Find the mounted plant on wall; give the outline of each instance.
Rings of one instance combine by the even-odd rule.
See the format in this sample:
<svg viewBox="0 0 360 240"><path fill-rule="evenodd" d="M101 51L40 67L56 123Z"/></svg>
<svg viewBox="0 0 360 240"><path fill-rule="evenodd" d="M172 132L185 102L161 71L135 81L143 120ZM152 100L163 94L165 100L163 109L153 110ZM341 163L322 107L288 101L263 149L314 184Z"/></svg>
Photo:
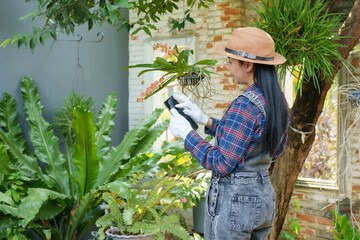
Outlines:
<svg viewBox="0 0 360 240"><path fill-rule="evenodd" d="M280 70L280 78L284 80L287 69L298 79L296 89L300 89L303 82L313 78L314 86L319 89L318 78L317 72L321 73L325 79L331 80L334 73L334 67L330 60L339 59L345 61L338 52L338 48L343 46L336 42L341 38L335 31L340 25L343 19L341 14L327 12L326 2L317 0L316 1L304 0L292 1L284 0L268 0L260 2L260 6L254 7L258 13L261 20L255 22L255 26L269 33L274 40L276 51L286 57L287 61Z"/></svg>
<svg viewBox="0 0 360 240"><path fill-rule="evenodd" d="M147 68L139 73L138 78L146 72L155 71L160 71L164 72L160 79L156 81L144 92L141 95L137 100L138 102L142 102L151 96L157 93L168 85L176 80L178 80L184 91L185 88L192 93L197 98L207 98L214 94L215 90L211 82L210 72L206 69L216 64L217 60L205 60L199 61L193 64L188 63L190 56L194 53L193 50L184 49L180 51L177 45L173 47L158 43L154 45L154 50L159 49L163 53L163 57L157 57L152 64L139 64L127 67L122 70L125 70L131 68Z"/></svg>

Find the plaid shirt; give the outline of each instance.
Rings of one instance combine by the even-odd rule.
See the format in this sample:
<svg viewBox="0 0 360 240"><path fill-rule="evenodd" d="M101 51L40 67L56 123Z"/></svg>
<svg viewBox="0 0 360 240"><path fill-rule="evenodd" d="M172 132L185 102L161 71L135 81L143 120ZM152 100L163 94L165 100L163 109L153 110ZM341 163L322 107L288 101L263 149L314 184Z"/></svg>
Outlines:
<svg viewBox="0 0 360 240"><path fill-rule="evenodd" d="M205 169L210 170L220 175L227 175L239 171L244 164L247 157L253 150L264 132L265 122L265 117L261 112L249 99L241 95L231 103L221 120L212 118L212 124L210 128L205 128L205 133L209 135L216 136L218 140L218 146L212 146L193 130L187 135L184 144L186 149L191 152L192 156L196 158ZM265 107L265 102L262 91L254 83L245 91L253 91L259 98ZM273 159L277 159L283 151L287 139L287 135L281 143Z"/></svg>

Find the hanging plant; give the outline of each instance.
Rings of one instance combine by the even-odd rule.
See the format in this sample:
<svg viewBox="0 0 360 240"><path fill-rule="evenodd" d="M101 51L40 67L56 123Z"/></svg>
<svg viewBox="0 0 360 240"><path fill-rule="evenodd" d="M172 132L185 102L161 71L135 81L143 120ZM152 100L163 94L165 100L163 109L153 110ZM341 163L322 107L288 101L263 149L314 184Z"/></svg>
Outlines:
<svg viewBox="0 0 360 240"><path fill-rule="evenodd" d="M176 44L174 47L158 43L154 45L154 50L159 50L163 53L163 57L157 57L153 63L149 64L140 64L129 66L123 69L124 70L131 68L147 68L139 73L138 76L140 76L147 72L154 71L160 71L164 72L160 79L151 84L141 95L137 100L138 102L142 102L159 91L164 88L172 82L178 80L183 89L186 89L191 92L197 98L206 98L215 92L213 85L211 83L211 78L210 73L207 68L216 64L217 60L203 60L190 65L189 60L190 55L193 54L193 50L185 49L179 51L179 50Z"/></svg>
<svg viewBox="0 0 360 240"><path fill-rule="evenodd" d="M290 70L297 79L303 79L297 82L297 89L301 88L303 80L309 81L309 79L313 79L315 88L320 89L317 73L321 73L323 78L331 81L334 71L334 67L330 60L339 59L345 61L338 52L338 48L343 47L337 41L341 38L336 32L342 22L343 15L338 13L329 13L327 9L327 4L322 1L299 0L295 1L281 0L267 0L260 2L260 5L255 8L259 15L261 20L255 22L255 26L269 33L274 40L276 51L286 57L287 61L280 70L280 78L285 79L286 70Z"/></svg>

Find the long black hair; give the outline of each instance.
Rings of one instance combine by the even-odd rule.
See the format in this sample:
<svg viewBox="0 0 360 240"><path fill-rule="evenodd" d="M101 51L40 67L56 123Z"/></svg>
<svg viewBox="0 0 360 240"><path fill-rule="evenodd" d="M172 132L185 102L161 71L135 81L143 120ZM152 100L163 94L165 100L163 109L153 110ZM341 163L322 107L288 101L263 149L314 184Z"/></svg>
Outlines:
<svg viewBox="0 0 360 240"><path fill-rule="evenodd" d="M266 114L266 118L265 127L263 135L263 152L269 152L272 157L278 148L283 136L286 132L288 123L289 115L288 105L284 95L280 87L275 67L272 65L267 65L254 63L254 78L255 82L259 88L264 94L265 101L266 105L265 108Z"/></svg>

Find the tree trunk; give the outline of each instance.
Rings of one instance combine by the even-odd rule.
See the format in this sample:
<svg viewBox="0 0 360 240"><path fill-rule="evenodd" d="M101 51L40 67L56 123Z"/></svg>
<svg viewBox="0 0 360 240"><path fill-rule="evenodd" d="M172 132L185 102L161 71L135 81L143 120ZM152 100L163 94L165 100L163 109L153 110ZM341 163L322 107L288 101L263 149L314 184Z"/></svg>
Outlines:
<svg viewBox="0 0 360 240"><path fill-rule="evenodd" d="M288 140L282 156L275 163L272 167L271 176L271 180L275 190L276 200L276 214L273 227L268 239L276 240L279 236L288 210L289 204L295 185L298 176L302 169L304 163L312 146L315 136L315 126L322 111L326 95L332 83L319 77L320 92L314 86L311 78L308 84L303 84L302 89L302 96L298 93L291 111L291 122L288 133ZM341 56L346 60L349 54L359 41L360 35L360 0L357 0L349 14L344 25L339 30L339 34L343 36L351 36L351 38L344 38L340 40L341 44L346 46L339 49ZM342 65L340 59L332 62L335 70L335 75ZM306 133L305 135L298 132L299 131Z"/></svg>

